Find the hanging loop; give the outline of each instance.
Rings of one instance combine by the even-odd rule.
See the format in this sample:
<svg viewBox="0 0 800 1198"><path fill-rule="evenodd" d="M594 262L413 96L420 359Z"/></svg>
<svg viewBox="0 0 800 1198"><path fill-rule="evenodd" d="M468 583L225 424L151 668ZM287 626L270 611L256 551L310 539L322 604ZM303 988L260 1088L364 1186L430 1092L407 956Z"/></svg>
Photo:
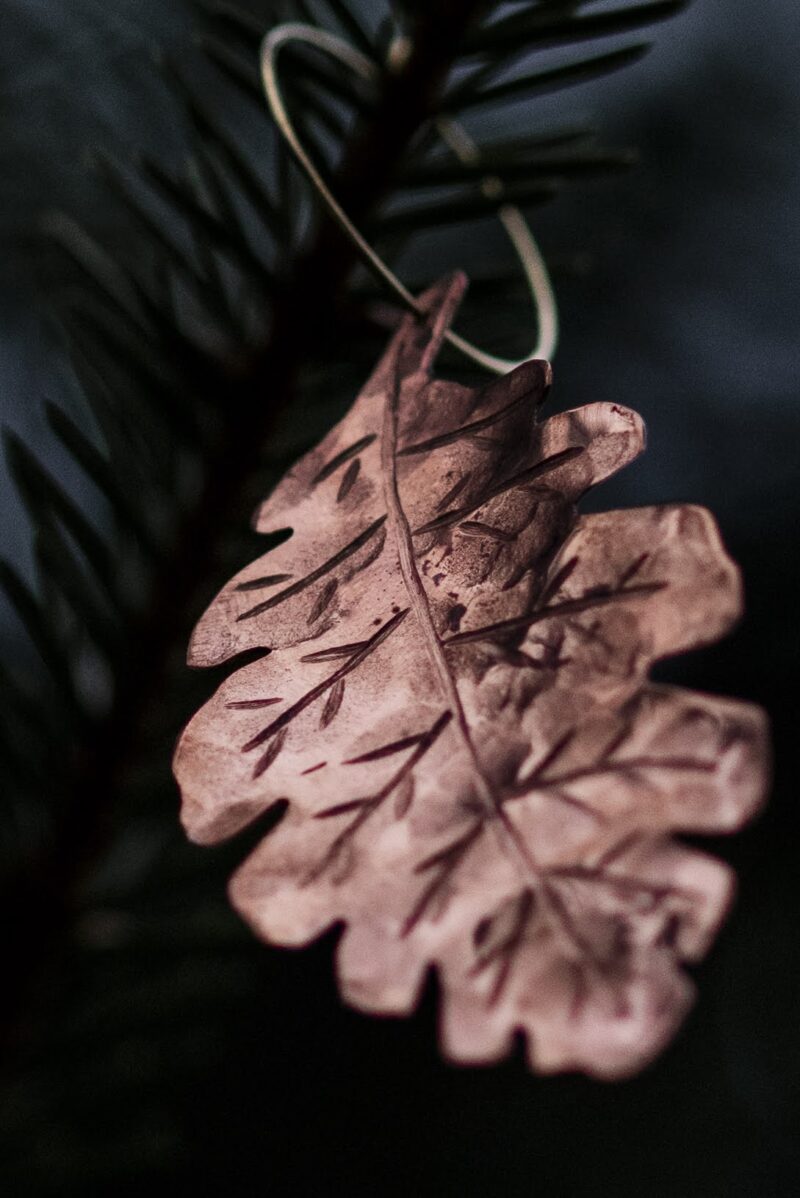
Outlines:
<svg viewBox="0 0 800 1198"><path fill-rule="evenodd" d="M290 42L299 41L330 54L365 80L375 81L381 73L374 61L338 36L302 23L291 22L280 25L266 35L262 43L260 61L263 86L275 122L298 162L334 219L356 247L364 260L408 309L423 316L419 302L377 253L352 222L328 187L300 141L290 118L280 90L276 66L279 49ZM530 289L538 320L538 341L528 356L517 361L501 358L482 350L452 331L447 331L446 340L476 364L494 373L503 374L532 359L551 358L557 344L558 328L556 303L546 267L537 245L519 208L510 204L499 204L497 214L518 255ZM479 163L479 150L460 125L448 118L441 117L436 120L437 130L452 152L464 163ZM485 194L498 185L496 180L486 179L483 184Z"/></svg>

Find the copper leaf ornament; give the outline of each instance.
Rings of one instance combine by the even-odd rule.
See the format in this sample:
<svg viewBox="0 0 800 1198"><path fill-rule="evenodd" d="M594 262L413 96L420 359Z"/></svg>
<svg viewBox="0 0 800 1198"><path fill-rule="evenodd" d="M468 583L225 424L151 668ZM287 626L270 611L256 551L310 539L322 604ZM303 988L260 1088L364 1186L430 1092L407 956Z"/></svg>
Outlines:
<svg viewBox="0 0 800 1198"><path fill-rule="evenodd" d="M524 1031L531 1067L541 1071L579 1069L604 1078L630 1074L666 1043L689 1004L693 989L679 964L703 956L729 904L733 880L727 866L673 840L673 833L735 830L758 808L763 789L765 724L757 708L648 681L652 661L718 639L741 611L740 582L707 510L680 504L578 516L576 500L642 452L645 430L634 411L602 402L539 420L551 373L546 362L533 361L478 391L432 377L432 364L465 284L457 277L427 294L427 321L407 318L348 415L290 471L257 514L258 530L293 529L292 537L241 572L216 598L195 629L188 658L193 666L211 666L258 647L270 652L232 674L183 732L175 760L187 832L198 843L215 843L238 831L279 799L289 800L286 816L237 872L231 886L232 902L259 935L276 945L304 945L337 922L346 925L337 950L337 976L346 1001L365 1011L398 1015L412 1011L430 965L438 970L442 994L441 1037L445 1053L455 1061L488 1062L506 1055L516 1031Z"/></svg>

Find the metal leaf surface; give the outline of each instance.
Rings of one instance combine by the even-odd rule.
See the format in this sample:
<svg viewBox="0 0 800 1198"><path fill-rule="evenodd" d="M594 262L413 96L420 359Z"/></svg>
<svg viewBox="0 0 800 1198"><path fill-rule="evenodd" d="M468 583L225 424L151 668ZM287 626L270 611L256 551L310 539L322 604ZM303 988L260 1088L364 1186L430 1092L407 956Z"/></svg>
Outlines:
<svg viewBox="0 0 800 1198"><path fill-rule="evenodd" d="M643 451L644 429L635 412L606 402L539 419L551 379L548 363L532 361L479 391L433 377L432 365L465 284L458 276L427 293L427 320L406 319L348 415L281 482L256 515L259 531L291 527L294 535L237 575L209 607L192 636L189 664L208 667L257 648L268 653L234 672L186 728L174 758L187 834L204 844L230 837L279 800L289 800L286 815L233 877L232 901L261 937L276 945L298 946L342 922L336 967L343 997L358 1009L394 1015L411 1013L431 965L440 975L442 1050L458 1062L489 1062L504 1056L521 1030L531 1067L542 1072L576 1069L604 1078L631 1074L663 1048L690 1003L693 987L680 966L704 955L730 903L730 868L672 838L674 834L735 830L758 808L764 788L765 727L757 707L650 682L651 662L719 638L741 612L740 580L707 510L680 504L579 516L576 501Z"/></svg>

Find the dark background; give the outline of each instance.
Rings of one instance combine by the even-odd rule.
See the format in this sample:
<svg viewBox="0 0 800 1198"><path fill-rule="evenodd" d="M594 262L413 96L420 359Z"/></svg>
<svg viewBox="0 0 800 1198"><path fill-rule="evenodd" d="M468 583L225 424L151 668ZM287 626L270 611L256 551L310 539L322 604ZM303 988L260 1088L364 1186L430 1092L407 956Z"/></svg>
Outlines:
<svg viewBox="0 0 800 1198"><path fill-rule="evenodd" d="M160 1194L180 1182L199 1194L424 1194L782 1198L800 1192L800 980L797 798L798 447L800 432L796 371L800 76L796 68L800 13L793 0L698 0L688 14L659 29L651 58L618 76L534 106L536 122L590 115L611 141L639 146L645 163L623 179L574 191L537 217L536 231L553 266L563 326L553 401L563 407L600 399L625 403L641 411L650 430L648 456L592 499L598 507L688 499L711 507L745 576L748 607L742 626L722 645L660 668L661 677L762 703L772 718L777 772L770 807L758 823L735 840L710 845L740 871L737 909L698 976L701 998L674 1045L641 1078L612 1086L572 1078L532 1079L519 1059L489 1071L447 1068L435 1052L435 994L405 1023L372 1021L341 1008L331 974L331 939L299 955L255 946L226 911L223 886L231 859L183 845L176 823L176 795L165 786L162 820L135 829L103 866L97 910L89 912L54 991L31 1067L10 1077L3 1116L12 1194ZM125 155L139 145L179 153L169 100L150 67L152 43L181 48L191 40L191 16L182 5L138 0L5 0L0 52L0 233L4 267L0 290L0 401L3 417L46 457L50 451L38 405L43 394L71 402L69 381L42 288L40 218L55 206L79 215L92 231L124 230L124 219L82 160L84 147L102 143ZM9 480L0 480L0 523L7 554L25 562L29 539ZM498 234L481 225L479 257L507 253ZM444 266L461 264L458 238L436 243ZM507 305L508 325L526 341L524 306ZM16 630L6 617L4 638L13 654Z"/></svg>

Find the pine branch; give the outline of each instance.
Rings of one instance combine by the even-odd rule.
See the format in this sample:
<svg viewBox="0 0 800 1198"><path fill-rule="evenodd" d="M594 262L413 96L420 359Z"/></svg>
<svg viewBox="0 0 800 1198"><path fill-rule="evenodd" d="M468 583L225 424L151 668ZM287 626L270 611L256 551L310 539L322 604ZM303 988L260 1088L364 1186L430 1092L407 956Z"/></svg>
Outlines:
<svg viewBox="0 0 800 1198"><path fill-rule="evenodd" d="M147 610L136 619L129 638L138 650L129 662L109 715L68 764L71 783L51 849L23 879L16 879L6 902L20 914L5 952L7 976L14 981L3 989L2 1016L5 1028L14 1027L29 998L30 988L69 926L81 885L107 839L111 817L108 798L114 792L134 752L142 718L163 684L168 654L188 627L199 582L211 575L215 546L242 506L244 488L274 427L292 403L296 376L309 344L322 336L354 260L352 246L326 221L276 302L273 335L239 382L219 373L218 386L227 393L227 423L207 466L205 486L178 528L166 569L156 578ZM349 146L336 179L337 194L359 222L381 199L414 135L429 116L467 31L487 7L485 0L440 0L421 16L415 29L414 50L398 74L386 76L377 107Z"/></svg>

